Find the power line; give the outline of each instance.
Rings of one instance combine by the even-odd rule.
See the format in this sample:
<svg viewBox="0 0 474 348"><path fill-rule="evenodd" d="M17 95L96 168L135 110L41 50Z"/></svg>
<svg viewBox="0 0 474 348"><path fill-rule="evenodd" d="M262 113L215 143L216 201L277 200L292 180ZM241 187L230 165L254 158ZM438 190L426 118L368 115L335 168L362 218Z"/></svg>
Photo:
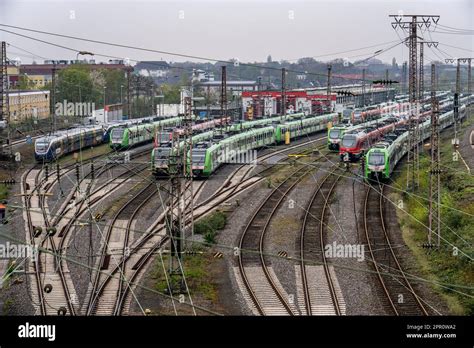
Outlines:
<svg viewBox="0 0 474 348"><path fill-rule="evenodd" d="M219 63L230 64L234 65L235 61L224 60L187 54L178 53L141 47L109 42L90 39L67 35L54 33L4 24L0 24L0 26L38 33L48 35L71 39L93 43L123 48L155 53L163 54L198 60L213 61ZM80 50L70 48L59 44L51 43L47 41L3 29L0 30L11 34L20 36L41 42L72 51L79 52ZM281 71L281 69L277 67L273 67L249 63L239 63L239 65L277 71ZM326 77L326 74L320 73L287 69L288 72ZM347 80L361 81L361 78L352 78L334 75L333 78L339 78ZM94 54L98 56L106 56L99 54ZM121 57L114 57L120 59ZM371 80L367 82L372 82Z"/></svg>

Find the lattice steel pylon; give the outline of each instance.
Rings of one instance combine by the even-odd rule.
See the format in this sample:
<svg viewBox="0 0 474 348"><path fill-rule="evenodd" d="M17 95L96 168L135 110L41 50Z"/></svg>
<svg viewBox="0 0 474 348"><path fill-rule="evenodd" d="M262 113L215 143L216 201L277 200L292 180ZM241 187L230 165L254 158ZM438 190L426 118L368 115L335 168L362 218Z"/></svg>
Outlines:
<svg viewBox="0 0 474 348"><path fill-rule="evenodd" d="M410 15L399 14L388 16L393 18L392 27L396 30L398 27L409 30L409 88L408 92L409 96L409 101L411 105L411 111L409 117L409 131L408 144L409 148L408 152L407 161L408 168L407 173L407 189L416 190L418 181L419 155L419 138L417 125L419 117L419 97L420 93L417 81L417 27L429 27L432 22L437 23L439 20L439 16L429 15ZM410 18L410 21L402 21L403 18Z"/></svg>
<svg viewBox="0 0 474 348"><path fill-rule="evenodd" d="M403 62L402 69L402 82L401 91L402 93L406 93L407 89L407 62Z"/></svg>
<svg viewBox="0 0 474 348"><path fill-rule="evenodd" d="M366 71L364 68L362 71L362 103L363 105L361 106L365 106L366 104L366 87L365 83L366 79Z"/></svg>
<svg viewBox="0 0 474 348"><path fill-rule="evenodd" d="M286 69L284 68L282 68L282 77L281 96L281 114L282 116L286 116Z"/></svg>
<svg viewBox="0 0 474 348"><path fill-rule="evenodd" d="M472 93L471 76L471 59L473 58L469 58L467 59L468 61L468 93L470 94Z"/></svg>
<svg viewBox="0 0 474 348"><path fill-rule="evenodd" d="M6 128L6 136L5 135L5 131L4 127L0 128L1 135L0 136L0 141L1 151L2 155L12 156L12 150L10 138L11 137L10 130L10 119L9 96L8 97L9 82L7 65L6 42L4 41L1 42L0 73L0 121L4 121L3 122ZM5 152L4 150L3 144L5 138L7 142L7 147Z"/></svg>
<svg viewBox="0 0 474 348"><path fill-rule="evenodd" d="M224 123L224 119L225 121L227 117L227 86L226 69L226 65L222 66L221 81L221 128Z"/></svg>
<svg viewBox="0 0 474 348"><path fill-rule="evenodd" d="M184 97L185 114L183 121L183 127L184 131L181 137L179 132L173 131L172 140L172 149L169 158L169 171L170 197L167 204L168 210L166 222L166 226L167 234L170 239L170 254L168 271L171 287L179 285L179 289L172 288L170 292L183 292L185 289L184 276L182 266L182 262L185 249L190 246L186 243L187 235L193 237L193 203L194 199L192 173L192 97L188 96Z"/></svg>
<svg viewBox="0 0 474 348"><path fill-rule="evenodd" d="M328 112L331 112L330 107L331 109L331 77L332 65L330 64L328 64L327 69L328 69L327 80L327 102L329 106L329 108Z"/></svg>
<svg viewBox="0 0 474 348"><path fill-rule="evenodd" d="M439 124L438 126L439 106L436 96L436 89L435 64L431 64L431 135L430 139L431 157L430 179L429 200L429 218L428 245L432 246L432 234L434 233L437 237L437 246L440 246L441 225L440 222L440 177L441 171L440 167L439 136Z"/></svg>
<svg viewBox="0 0 474 348"><path fill-rule="evenodd" d="M193 205L194 199L192 165L192 156L193 148L192 135L193 137L192 122L193 111L192 104L192 97L185 97L185 116L183 121L184 135L183 141L184 145L183 160L184 158L183 173L184 182L182 195L184 215L183 227L186 231L186 235L191 235L192 239L194 236L194 217L193 219L194 213ZM185 208L187 204L189 208Z"/></svg>

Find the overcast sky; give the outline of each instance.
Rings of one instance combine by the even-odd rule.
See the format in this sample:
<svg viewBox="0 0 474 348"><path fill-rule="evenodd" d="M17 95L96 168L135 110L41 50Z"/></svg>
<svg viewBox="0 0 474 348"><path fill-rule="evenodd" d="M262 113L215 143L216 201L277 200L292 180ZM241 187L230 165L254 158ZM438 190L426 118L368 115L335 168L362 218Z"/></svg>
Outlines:
<svg viewBox="0 0 474 348"><path fill-rule="evenodd" d="M175 1L149 0L134 1L88 0L0 0L0 23L14 25L51 32L204 57L220 59L236 58L243 62L252 61L264 61L269 53L274 60L291 59L313 56L321 61L338 57L353 60L370 57L377 50L394 45L391 41L400 40L396 32L391 26L388 15L400 13L441 15L439 24L457 28L474 30L474 1L470 0L391 0L334 0L280 1L276 0L204 1L199 0ZM100 45L11 29L7 29L80 50L140 60L151 60L182 61L187 59L163 54L143 52ZM0 31L0 39L38 55L53 59L75 59L76 53L9 34ZM461 47L472 51L474 47L473 35L432 33L432 38L443 44ZM408 51L404 44L398 46L376 57L388 62L395 56L398 62L407 59ZM441 45L442 50L456 57L471 57L473 53ZM21 57L22 62L31 62L32 58L17 48L9 47L9 58ZM362 50L321 57L326 54L365 47L378 44L382 45ZM428 49L427 56L434 59L436 55ZM108 58L96 57L99 62ZM400 38L405 34L399 29ZM443 57L441 52L437 51L439 57ZM425 31L424 36L431 39Z"/></svg>

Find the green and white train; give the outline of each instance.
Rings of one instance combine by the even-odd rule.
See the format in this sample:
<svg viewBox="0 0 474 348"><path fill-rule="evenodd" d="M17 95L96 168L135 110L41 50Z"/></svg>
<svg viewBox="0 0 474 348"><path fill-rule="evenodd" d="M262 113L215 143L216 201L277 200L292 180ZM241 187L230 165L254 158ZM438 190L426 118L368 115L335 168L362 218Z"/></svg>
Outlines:
<svg viewBox="0 0 474 348"><path fill-rule="evenodd" d="M110 137L110 148L119 150L126 149L137 145L147 143L152 141L156 133L159 129L168 128L168 127L173 128L180 126L184 117L174 117L153 122L136 125L129 127L119 127L112 129Z"/></svg>
<svg viewBox="0 0 474 348"><path fill-rule="evenodd" d="M257 127L265 126L270 125L275 123L279 123L282 121L286 121L299 118L305 117L305 113L296 113L292 114L288 114L284 116L283 115L260 119L235 123L229 126L229 131L234 133L243 131Z"/></svg>
<svg viewBox="0 0 474 348"><path fill-rule="evenodd" d="M177 155L178 151L182 152L184 148L184 141L181 141L177 147L173 148L171 142L162 143L158 146L154 147L151 154L151 169L153 174L157 177L165 177L169 175L169 161L170 155ZM212 130L211 131L203 132L192 136L192 140L193 144L212 140L217 132Z"/></svg>
<svg viewBox="0 0 474 348"><path fill-rule="evenodd" d="M409 149L408 142L409 131L404 131L394 140L387 138L375 144L367 153L365 160L364 176L366 180L372 180L376 179L381 181L388 180L391 176L396 166L402 157L406 155ZM449 111L439 115L439 129L440 131L448 127L454 123L453 111ZM422 142L430 137L431 131L431 122L429 118L420 125L420 142ZM465 117L466 113L466 106L464 105L459 108L459 118L461 119Z"/></svg>
<svg viewBox="0 0 474 348"><path fill-rule="evenodd" d="M290 141L303 136L327 129L328 123L331 122L337 123L338 119L337 113L308 117L303 119L290 121L281 124L252 129L242 133L228 137L217 143L209 142L199 143L194 146L192 152L192 164L188 159L187 170L192 172L193 176L198 177L208 177L218 168L225 163L239 163L250 164L256 161L256 149L285 142L285 138L287 131L289 136Z"/></svg>

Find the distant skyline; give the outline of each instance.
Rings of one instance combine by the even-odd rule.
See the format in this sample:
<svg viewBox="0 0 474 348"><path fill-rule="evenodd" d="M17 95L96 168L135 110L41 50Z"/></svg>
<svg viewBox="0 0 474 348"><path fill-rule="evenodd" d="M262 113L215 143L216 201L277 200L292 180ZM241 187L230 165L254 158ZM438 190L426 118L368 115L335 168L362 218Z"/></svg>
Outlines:
<svg viewBox="0 0 474 348"><path fill-rule="evenodd" d="M347 0L281 1L258 0L182 1L143 0L139 1L81 0L62 1L58 0L0 0L0 23L74 36L184 54L225 60L236 59L242 62L265 61L270 54L274 61L288 60L295 61L299 58L310 57L323 61L344 57L351 62L369 57L377 51L394 45L406 35L399 29L397 33L391 26L390 14L425 14L440 15L440 25L474 31L474 2L469 0L399 1L395 0L351 1ZM12 31L79 50L137 60L154 60L177 61L194 60L175 56L107 46L0 27ZM12 44L8 49L10 59L20 58L23 63L29 63L34 59L22 49L48 59L76 59L76 53L0 31L0 39ZM449 57L473 56L474 42L472 35L441 33L452 29L432 28L437 32L421 34L428 40L440 41L440 51L427 48L425 52L425 61ZM408 59L408 48L401 44L375 57L390 64L394 56L399 63ZM374 46L350 52L338 53L368 46ZM109 59L96 56L97 62ZM445 45L457 46L464 49L453 48ZM43 58L37 57L37 61L42 62Z"/></svg>

